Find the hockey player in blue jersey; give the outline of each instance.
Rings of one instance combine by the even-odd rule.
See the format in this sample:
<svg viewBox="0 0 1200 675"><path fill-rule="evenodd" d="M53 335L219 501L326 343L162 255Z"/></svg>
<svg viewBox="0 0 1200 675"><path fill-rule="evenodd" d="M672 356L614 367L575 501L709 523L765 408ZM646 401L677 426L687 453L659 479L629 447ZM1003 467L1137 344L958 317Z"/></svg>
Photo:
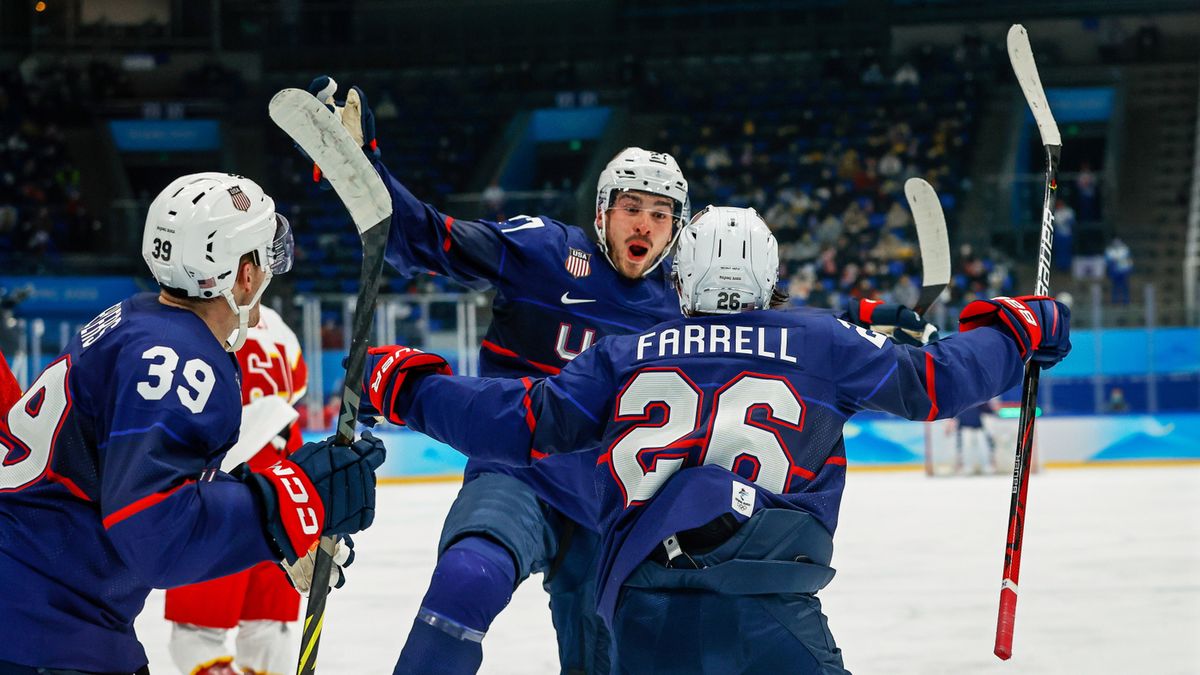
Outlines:
<svg viewBox="0 0 1200 675"><path fill-rule="evenodd" d="M371 402L391 420L443 440L474 458L530 466L565 452L601 445L605 452L592 470L596 493L578 497L599 503L604 539L597 608L614 633L615 673L839 673L845 670L815 593L833 578L830 555L847 468L841 426L858 410L881 410L919 421L945 418L1014 386L1031 357L1049 368L1069 352L1067 308L1045 297L1001 298L973 303L964 310L960 334L916 349L824 313L812 311L757 311L767 306L776 280L777 248L770 231L753 210L709 207L684 229L674 259L681 306L686 316L634 335L607 337L550 378L510 380L445 376L441 357L400 347L375 350L366 386Z"/></svg>
<svg viewBox="0 0 1200 675"><path fill-rule="evenodd" d="M594 243L583 230L544 216L518 216L502 222L458 220L419 200L380 163L373 118L360 89L352 88L343 102L331 100L337 84L322 76L309 89L336 111L375 164L392 194L393 216L386 261L407 277L432 270L476 290L494 289L493 319L480 350L480 372L495 377L542 377L556 373L603 336L635 332L679 315L678 300L662 263L690 209L686 181L672 156L629 147L610 161L598 180ZM608 673L608 633L594 611L594 569L600 546L593 500L578 498L594 493L589 472L599 450L590 455L559 456L528 469L474 459L467 464L463 486L446 519L438 546L439 558L428 589L398 661L396 673L475 673L482 662L482 641L492 621L508 603L516 586L533 573L543 572L559 644L560 665L563 673Z"/></svg>
<svg viewBox="0 0 1200 675"><path fill-rule="evenodd" d="M218 173L188 174L170 184L149 206L142 251L161 292L135 295L107 309L83 327L0 421L0 614L7 636L0 643L0 675L146 673L147 657L132 628L150 590L219 577L267 560L304 564L319 535L353 533L371 524L374 508L374 471L383 461L383 444L367 435L348 449L327 441L310 444L258 473L242 465L231 475L218 470L225 451L237 441L241 412L240 376L234 354L258 319L258 301L273 276L287 271L292 263L291 229L260 187L244 177Z"/></svg>

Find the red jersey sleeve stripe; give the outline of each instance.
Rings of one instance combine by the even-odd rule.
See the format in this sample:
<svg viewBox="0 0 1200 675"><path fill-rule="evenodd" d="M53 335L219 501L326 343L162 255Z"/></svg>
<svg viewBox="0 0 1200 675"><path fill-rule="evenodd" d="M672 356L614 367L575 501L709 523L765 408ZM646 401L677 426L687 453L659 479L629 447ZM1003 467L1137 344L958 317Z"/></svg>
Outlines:
<svg viewBox="0 0 1200 675"><path fill-rule="evenodd" d="M444 222L445 228L445 238L443 242L443 250L447 252L450 250L452 242L450 237L452 226L454 222L453 217L447 215Z"/></svg>
<svg viewBox="0 0 1200 675"><path fill-rule="evenodd" d="M934 421L938 412L938 408L936 396L935 377L935 369L932 355L927 352L925 353L926 369L926 386L927 392L931 405L931 409L925 421Z"/></svg>
<svg viewBox="0 0 1200 675"><path fill-rule="evenodd" d="M124 520L163 501L179 490L197 481L189 480L169 490L144 497L112 513L103 519L103 526L107 529Z"/></svg>
<svg viewBox="0 0 1200 675"><path fill-rule="evenodd" d="M518 360L550 375L555 375L561 372L560 368L536 362L525 358L513 351L502 347L494 343L487 340L482 340L480 345L484 348L492 352L500 355Z"/></svg>
<svg viewBox="0 0 1200 675"><path fill-rule="evenodd" d="M535 431L537 423L532 411L532 402L529 394L532 384L530 378L525 377L520 379L526 390L523 400L523 404L525 409L525 420L531 434Z"/></svg>

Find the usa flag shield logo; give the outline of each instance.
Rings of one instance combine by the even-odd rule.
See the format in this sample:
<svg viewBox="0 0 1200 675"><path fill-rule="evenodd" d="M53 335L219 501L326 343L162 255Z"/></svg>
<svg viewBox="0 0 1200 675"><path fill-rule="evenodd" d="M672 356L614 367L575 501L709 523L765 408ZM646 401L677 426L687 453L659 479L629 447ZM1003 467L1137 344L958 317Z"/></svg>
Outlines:
<svg viewBox="0 0 1200 675"><path fill-rule="evenodd" d="M243 192L239 186L233 186L227 190L231 196L234 207L242 211L248 211L251 205L250 198Z"/></svg>
<svg viewBox="0 0 1200 675"><path fill-rule="evenodd" d="M573 277L578 278L587 277L590 273L590 262L591 254L575 248L569 248L569 254L565 262L565 266L567 270Z"/></svg>

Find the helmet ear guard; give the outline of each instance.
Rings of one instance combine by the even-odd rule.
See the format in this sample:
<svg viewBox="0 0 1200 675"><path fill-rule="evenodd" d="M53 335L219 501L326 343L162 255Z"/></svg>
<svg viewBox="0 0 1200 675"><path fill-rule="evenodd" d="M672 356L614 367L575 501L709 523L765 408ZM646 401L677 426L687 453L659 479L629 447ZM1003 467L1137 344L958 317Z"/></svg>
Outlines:
<svg viewBox="0 0 1200 675"><path fill-rule="evenodd" d="M673 249L683 225L690 217L690 199L688 195L688 185L675 159L669 154L648 151L637 147L629 147L624 149L613 158L601 173L597 185L597 218L594 224L600 248L608 262L615 267L607 241L608 213L621 193L631 191L642 192L662 196L673 201L673 226L672 239L655 261L643 272L644 276L654 270Z"/></svg>
<svg viewBox="0 0 1200 675"><path fill-rule="evenodd" d="M769 228L754 209L708 206L694 217L681 231L673 259L673 277L680 300L681 309L685 315L706 314L724 314L769 307L775 290L779 263L777 243Z"/></svg>

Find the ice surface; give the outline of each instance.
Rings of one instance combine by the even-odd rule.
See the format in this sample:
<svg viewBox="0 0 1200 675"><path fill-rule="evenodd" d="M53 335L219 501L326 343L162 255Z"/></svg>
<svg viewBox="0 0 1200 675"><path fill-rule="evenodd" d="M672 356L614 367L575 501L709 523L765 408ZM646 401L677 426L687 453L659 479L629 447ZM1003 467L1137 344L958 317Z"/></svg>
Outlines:
<svg viewBox="0 0 1200 675"><path fill-rule="evenodd" d="M918 472L850 473L833 558L838 575L820 595L848 668L859 674L1067 673L1168 675L1200 672L1200 465L1168 468L1096 468L1048 471L1031 478L1013 658L1003 663L992 654L1011 477L981 477L929 480ZM382 486L375 526L355 539L358 555L347 585L330 596L318 668L320 675L390 674L432 569L437 533L458 486L447 484ZM483 674L558 673L546 597L537 577L523 585L486 638ZM137 626L156 675L176 672L165 650L168 625L162 619L162 593L153 593Z"/></svg>

